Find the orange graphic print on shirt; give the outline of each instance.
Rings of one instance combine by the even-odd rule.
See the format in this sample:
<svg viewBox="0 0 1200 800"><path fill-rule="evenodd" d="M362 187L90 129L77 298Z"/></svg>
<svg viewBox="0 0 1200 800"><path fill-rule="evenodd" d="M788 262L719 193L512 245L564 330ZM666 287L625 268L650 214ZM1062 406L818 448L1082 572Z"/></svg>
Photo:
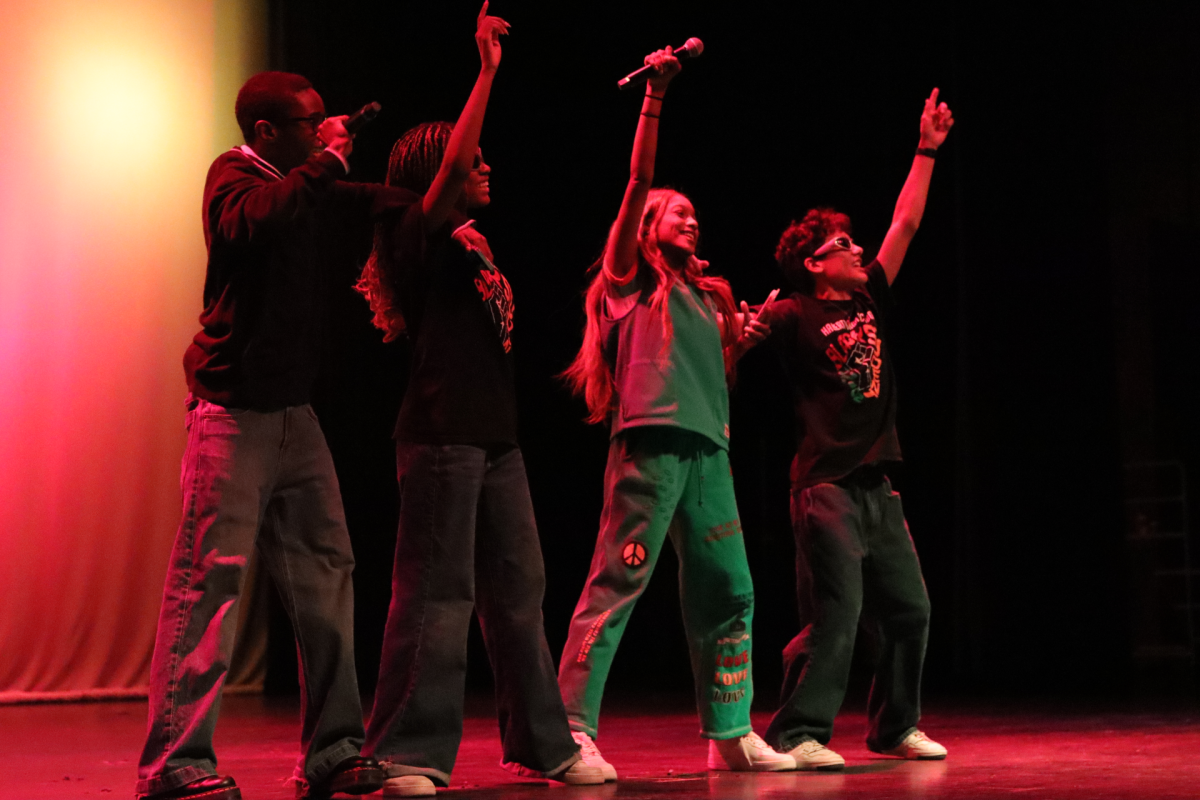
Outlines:
<svg viewBox="0 0 1200 800"><path fill-rule="evenodd" d="M881 351L882 346L873 312L865 311L853 318L832 322L822 327L821 333L826 336L836 333L836 337L827 347L826 354L836 368L840 379L847 387L854 402L861 403L866 399L880 397Z"/></svg>
<svg viewBox="0 0 1200 800"><path fill-rule="evenodd" d="M510 352L512 345L511 338L514 304L511 286L500 271L485 258L480 257L484 264L473 281L490 313L505 353Z"/></svg>

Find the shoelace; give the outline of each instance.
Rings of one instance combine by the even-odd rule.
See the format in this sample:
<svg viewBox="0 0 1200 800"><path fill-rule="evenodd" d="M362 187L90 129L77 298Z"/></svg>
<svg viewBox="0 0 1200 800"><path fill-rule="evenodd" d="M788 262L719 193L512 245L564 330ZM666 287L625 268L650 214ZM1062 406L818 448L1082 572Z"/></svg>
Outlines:
<svg viewBox="0 0 1200 800"><path fill-rule="evenodd" d="M825 749L825 746L814 740L807 740L800 745L801 752L806 755L811 755L821 750Z"/></svg>
<svg viewBox="0 0 1200 800"><path fill-rule="evenodd" d="M599 750L590 736L580 737L584 740L580 743L582 755L586 758L596 757L599 758L600 754Z"/></svg>
<svg viewBox="0 0 1200 800"><path fill-rule="evenodd" d="M757 734L753 732L747 734L743 737L746 742L755 749L762 751L771 751L770 746Z"/></svg>

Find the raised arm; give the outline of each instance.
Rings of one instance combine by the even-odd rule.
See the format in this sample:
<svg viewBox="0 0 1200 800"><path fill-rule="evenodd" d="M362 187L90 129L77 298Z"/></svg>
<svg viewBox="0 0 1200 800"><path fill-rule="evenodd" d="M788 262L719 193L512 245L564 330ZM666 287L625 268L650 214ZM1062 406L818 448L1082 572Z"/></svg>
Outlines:
<svg viewBox="0 0 1200 800"><path fill-rule="evenodd" d="M472 163L479 147L479 139L493 80L501 58L500 35L508 33L510 25L500 18L486 15L489 2L485 0L478 17L475 37L481 58L481 70L466 104L455 126L438 172L422 203L422 208L430 230L437 228L447 219L458 200L464 185L470 174Z"/></svg>
<svg viewBox="0 0 1200 800"><path fill-rule="evenodd" d="M610 276L619 280L627 276L637 263L637 234L645 204L653 180L659 120L663 97L670 81L681 69L678 59L673 54L669 46L646 57L645 63L655 67L655 71L649 79L635 136L630 171L630 177L618 215L604 253L603 267Z"/></svg>
<svg viewBox="0 0 1200 800"><path fill-rule="evenodd" d="M898 273L909 245L922 220L929 186L935 161L933 152L923 156L920 151L935 151L942 144L954 122L951 112L945 103L938 103L939 90L935 88L926 100L920 122L920 134L918 154L914 156L911 168L896 205L891 225L878 254L878 258L891 285Z"/></svg>

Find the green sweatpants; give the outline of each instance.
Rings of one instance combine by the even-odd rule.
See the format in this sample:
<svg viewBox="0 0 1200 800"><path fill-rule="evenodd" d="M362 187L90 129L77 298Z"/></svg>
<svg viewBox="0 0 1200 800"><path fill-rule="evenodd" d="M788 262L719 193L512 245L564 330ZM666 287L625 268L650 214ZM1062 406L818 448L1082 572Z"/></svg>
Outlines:
<svg viewBox="0 0 1200 800"><path fill-rule="evenodd" d="M679 558L681 600L703 736L713 739L735 738L751 731L749 712L753 693L750 667L753 594L727 452L703 436L674 427L650 426L625 430L611 441L605 479L605 503L590 573L572 619L559 670L559 683L571 727L596 737L603 690L618 645L633 607L649 580L666 536L670 535Z"/></svg>

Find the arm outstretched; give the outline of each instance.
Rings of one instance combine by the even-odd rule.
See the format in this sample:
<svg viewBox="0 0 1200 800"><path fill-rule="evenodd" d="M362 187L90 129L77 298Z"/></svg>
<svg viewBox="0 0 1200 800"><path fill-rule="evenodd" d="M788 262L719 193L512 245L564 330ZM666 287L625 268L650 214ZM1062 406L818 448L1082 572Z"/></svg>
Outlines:
<svg viewBox="0 0 1200 800"><path fill-rule="evenodd" d="M909 245L919 226L923 215L929 186L934 166L934 158L919 153L914 156L911 168L896 205L891 225L878 254L878 258L885 272L889 285L893 282L898 273ZM938 103L939 90L935 88L925 102L920 124L919 150L935 150L942 144L954 122L951 112L945 103Z"/></svg>
<svg viewBox="0 0 1200 800"><path fill-rule="evenodd" d="M644 63L655 66L655 71L649 79L635 136L630 171L630 176L619 212L603 256L603 268L610 278L623 280L637 264L637 236L642 214L653 180L659 120L663 97L670 81L681 69L678 59L672 54L672 48L668 47L647 56Z"/></svg>
<svg viewBox="0 0 1200 800"><path fill-rule="evenodd" d="M437 228L447 219L456 204L468 177L478 148L480 135L493 80L501 58L500 35L508 33L510 25L499 17L487 16L488 1L485 0L479 14L475 36L481 58L481 69L471 94L454 128L438 172L423 200L422 207L430 230Z"/></svg>

